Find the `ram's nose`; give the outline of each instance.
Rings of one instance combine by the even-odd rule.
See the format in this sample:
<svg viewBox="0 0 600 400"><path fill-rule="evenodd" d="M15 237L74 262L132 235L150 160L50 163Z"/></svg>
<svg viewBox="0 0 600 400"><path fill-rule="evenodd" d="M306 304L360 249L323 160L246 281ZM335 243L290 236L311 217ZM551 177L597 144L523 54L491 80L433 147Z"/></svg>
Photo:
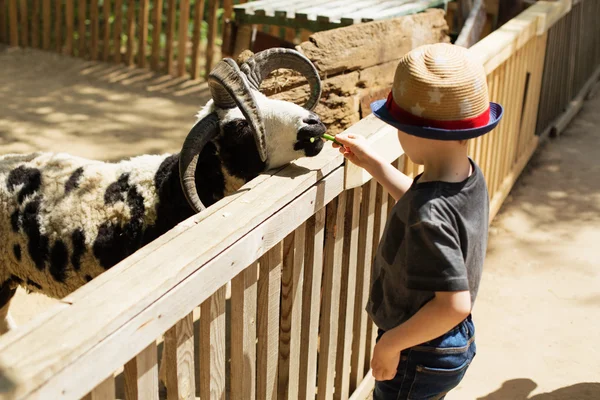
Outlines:
<svg viewBox="0 0 600 400"><path fill-rule="evenodd" d="M319 118L316 114L312 113L302 121L308 125L317 125L322 124Z"/></svg>

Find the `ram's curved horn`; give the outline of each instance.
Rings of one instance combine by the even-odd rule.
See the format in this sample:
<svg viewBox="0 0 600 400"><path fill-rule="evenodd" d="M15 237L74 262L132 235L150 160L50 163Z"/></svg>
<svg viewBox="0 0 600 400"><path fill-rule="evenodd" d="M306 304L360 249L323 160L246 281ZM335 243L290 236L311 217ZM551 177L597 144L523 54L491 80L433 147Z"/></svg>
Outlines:
<svg viewBox="0 0 600 400"><path fill-rule="evenodd" d="M316 107L321 96L322 88L320 77L315 67L311 61L299 52L293 49L281 48L273 48L258 53L248 59L240 68L246 74L248 79L255 89L259 90L262 81L274 70L281 68L291 69L300 72L307 80L310 86L310 97L304 105L305 108L312 110Z"/></svg>
<svg viewBox="0 0 600 400"><path fill-rule="evenodd" d="M260 157L263 162L267 162L267 151L264 125L260 111L257 106L256 101L245 75L240 70L234 60L227 58L220 61L210 73L207 80L212 97L216 106L226 109L238 107L248 122L253 132L256 144Z"/></svg>
<svg viewBox="0 0 600 400"><path fill-rule="evenodd" d="M219 120L216 113L211 113L200 121L196 123L189 133L185 140L180 154L179 163L180 180L185 197L190 205L196 213L203 211L206 208L199 197L196 186L195 177L195 173L199 156L205 145L219 133Z"/></svg>

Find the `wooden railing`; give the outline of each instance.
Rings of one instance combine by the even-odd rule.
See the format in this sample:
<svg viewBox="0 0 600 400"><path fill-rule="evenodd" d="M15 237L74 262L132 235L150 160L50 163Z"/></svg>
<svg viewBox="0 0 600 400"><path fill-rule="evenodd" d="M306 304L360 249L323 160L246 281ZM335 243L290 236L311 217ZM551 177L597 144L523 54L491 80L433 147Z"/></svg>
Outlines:
<svg viewBox="0 0 600 400"><path fill-rule="evenodd" d="M392 202L384 189L361 170L345 162L337 151L328 146L318 157L301 160L278 171L258 177L240 191L181 224L63 300L43 315L0 338L0 399L76 399L86 395L93 399L114 399L116 391L129 399L159 399L157 346L163 343L168 398L203 399L242 399L365 399L374 384L368 368L376 330L364 311L370 282L370 266ZM492 200L492 218L498 210L513 183L537 146L536 126L549 28L569 13L572 4L567 1L537 3L469 50L485 64L492 99L505 105L506 115L497 130L469 143L470 154L485 172ZM373 146L408 175L414 176L420 169L403 156L394 130L370 115L348 130L366 136Z"/></svg>
<svg viewBox="0 0 600 400"><path fill-rule="evenodd" d="M223 36L230 34L230 26L227 22L232 18L234 0L20 0L0 0L0 42L11 46L39 48L90 60L99 60L151 69L158 72L180 77L189 76L192 80L204 76L221 56L221 43ZM243 3L247 0L238 0L234 3Z"/></svg>

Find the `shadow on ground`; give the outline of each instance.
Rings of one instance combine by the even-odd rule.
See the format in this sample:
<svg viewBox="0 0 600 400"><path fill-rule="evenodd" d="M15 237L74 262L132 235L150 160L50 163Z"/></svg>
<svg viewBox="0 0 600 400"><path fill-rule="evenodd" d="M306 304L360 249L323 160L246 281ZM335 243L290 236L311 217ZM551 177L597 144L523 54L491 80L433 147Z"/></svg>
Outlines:
<svg viewBox="0 0 600 400"><path fill-rule="evenodd" d="M486 396L477 398L477 400L597 400L600 396L600 382L590 382L580 383L558 389L551 392L543 393L529 397L530 393L538 386L535 382L530 379L515 379L504 382L500 389Z"/></svg>

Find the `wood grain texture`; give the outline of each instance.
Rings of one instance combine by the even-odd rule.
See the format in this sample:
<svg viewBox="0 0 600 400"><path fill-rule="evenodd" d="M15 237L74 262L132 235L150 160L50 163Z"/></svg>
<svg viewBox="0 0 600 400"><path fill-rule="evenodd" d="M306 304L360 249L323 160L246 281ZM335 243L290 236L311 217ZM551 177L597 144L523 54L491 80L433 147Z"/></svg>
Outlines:
<svg viewBox="0 0 600 400"><path fill-rule="evenodd" d="M202 23L204 16L204 10L205 0L198 0L195 2L194 13L194 23L192 44L191 65L191 70L190 74L192 79L198 79L200 74L199 60L200 56L201 36L201 31Z"/></svg>
<svg viewBox="0 0 600 400"><path fill-rule="evenodd" d="M99 38L99 15L98 2L93 0L90 3L90 34L91 38L90 55L91 60L98 60Z"/></svg>
<svg viewBox="0 0 600 400"><path fill-rule="evenodd" d="M157 349L156 342L153 342L134 358L124 366L125 400L158 400L159 396L158 387L159 389L158 374Z"/></svg>
<svg viewBox="0 0 600 400"><path fill-rule="evenodd" d="M166 371L167 400L195 400L195 381L194 358L194 343L193 314L191 313L179 321L170 329L165 333L164 342L165 355Z"/></svg>
<svg viewBox="0 0 600 400"><path fill-rule="evenodd" d="M232 280L231 309L231 387L230 400L256 400L256 323L258 262L254 262Z"/></svg>
<svg viewBox="0 0 600 400"><path fill-rule="evenodd" d="M189 0L180 0L179 5L179 29L178 52L178 76L184 76L186 72L187 46L188 42L188 30L189 16L190 4Z"/></svg>
<svg viewBox="0 0 600 400"><path fill-rule="evenodd" d="M278 383L277 379L279 355L278 349L279 345L279 323L282 256L282 243L277 243L269 252L260 258L260 271L258 285L258 300L257 357L257 399L276 400L278 396Z"/></svg>
<svg viewBox="0 0 600 400"><path fill-rule="evenodd" d="M88 394L85 399L88 400L115 400L115 380L112 375L101 383Z"/></svg>
<svg viewBox="0 0 600 400"><path fill-rule="evenodd" d="M103 43L102 60L106 62L109 60L110 54L110 42L111 24L110 20L111 16L111 1L105 0L103 4L102 12L104 24L103 37Z"/></svg>
<svg viewBox="0 0 600 400"><path fill-rule="evenodd" d="M28 27L29 23L28 18L29 18L28 11L28 4L27 0L20 0L19 4L20 6L20 23L19 30L20 28L21 38L20 43L21 47L27 47L29 42L29 31ZM3 4L0 6L4 6ZM59 4L61 3L56 3Z"/></svg>
<svg viewBox="0 0 600 400"><path fill-rule="evenodd" d="M174 76L174 72L173 65L174 63L173 56L174 58L173 43L175 31L175 27L176 19L175 21L176 11L176 0L167 0L168 2L167 18L166 35L166 47L165 52L166 66L166 70L167 74Z"/></svg>
<svg viewBox="0 0 600 400"><path fill-rule="evenodd" d="M225 367L226 362L225 323L225 297L226 287L222 286L207 300L202 303L200 317L200 344L199 348L200 370L200 399L225 400L226 389L225 385L226 375Z"/></svg>
<svg viewBox="0 0 600 400"><path fill-rule="evenodd" d="M8 32L7 11L7 4L6 0L0 0L0 43L8 43Z"/></svg>
<svg viewBox="0 0 600 400"><path fill-rule="evenodd" d="M217 15L219 3L218 0L208 0L209 4L207 21L208 23L207 42L206 51L206 55L205 76L208 76L213 67L215 59L215 43L217 36L217 26L218 24Z"/></svg>
<svg viewBox="0 0 600 400"><path fill-rule="evenodd" d="M8 0L9 2L8 10L9 16L10 45L16 48L19 44L18 25L18 21L17 0Z"/></svg>
<svg viewBox="0 0 600 400"><path fill-rule="evenodd" d="M153 15L152 19L153 23L152 45L151 68L155 71L160 71L160 64L161 46L160 41L162 29L163 4L163 0L156 0L153 2L154 6L152 13Z"/></svg>
<svg viewBox="0 0 600 400"><path fill-rule="evenodd" d="M77 57L83 57L86 53L86 48L87 44L86 37L86 27L85 23L87 15L86 14L87 0L79 0L78 5L78 52Z"/></svg>
<svg viewBox="0 0 600 400"><path fill-rule="evenodd" d="M51 37L51 27L52 23L51 16L51 0L42 0L43 25L43 33L42 37L43 49L46 50L50 49Z"/></svg>
<svg viewBox="0 0 600 400"><path fill-rule="evenodd" d="M149 12L149 0L140 0L139 21L138 48L137 63L138 67L142 68L146 68L147 47L148 43L148 34Z"/></svg>
<svg viewBox="0 0 600 400"><path fill-rule="evenodd" d="M40 48L40 20L41 4L41 0L32 0L32 7L31 15L32 13L31 24L31 46L34 48Z"/></svg>
<svg viewBox="0 0 600 400"><path fill-rule="evenodd" d="M135 32L136 25L135 20L135 16L136 0L129 0L127 10L127 30L126 34L127 38L127 44L125 58L125 64L129 66L134 66L134 57L136 37Z"/></svg>
<svg viewBox="0 0 600 400"><path fill-rule="evenodd" d="M121 38L123 26L123 0L115 0L115 6L114 39L113 43L114 49L114 63L120 63L122 58L122 43Z"/></svg>

